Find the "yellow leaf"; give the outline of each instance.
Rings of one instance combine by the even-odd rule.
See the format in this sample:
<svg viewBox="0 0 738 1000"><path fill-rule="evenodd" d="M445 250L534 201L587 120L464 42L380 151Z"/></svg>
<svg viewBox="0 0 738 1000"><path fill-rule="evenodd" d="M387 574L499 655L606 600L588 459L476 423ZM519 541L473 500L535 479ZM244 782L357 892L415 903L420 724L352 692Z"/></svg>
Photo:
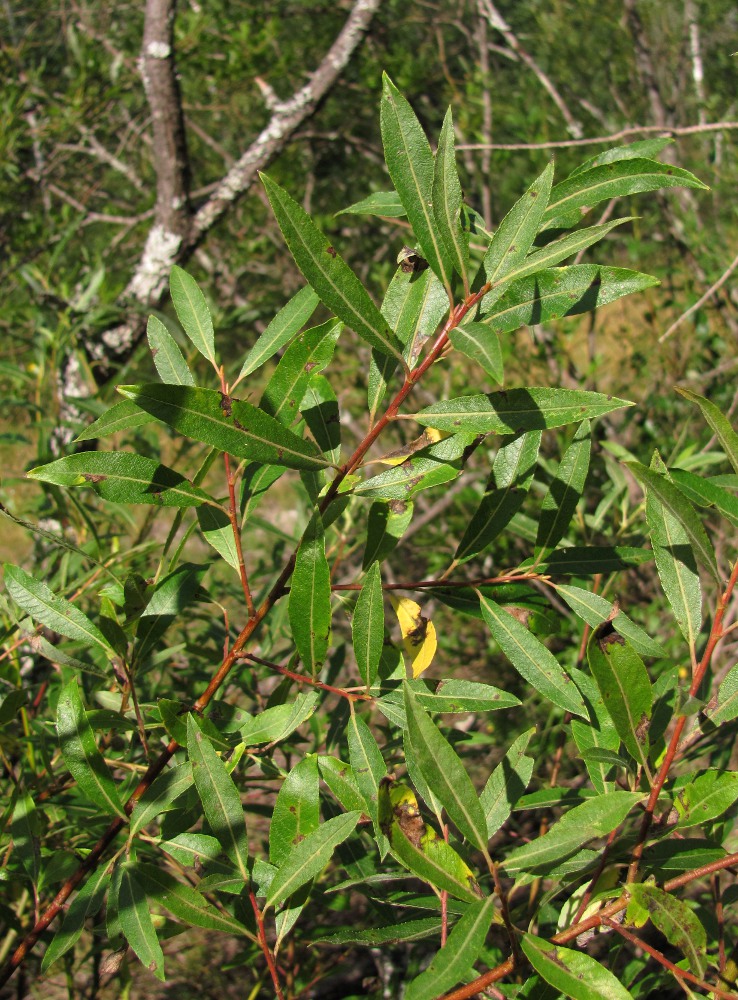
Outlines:
<svg viewBox="0 0 738 1000"><path fill-rule="evenodd" d="M416 452L437 442L447 435L433 428L426 428L420 436L406 445L402 447L390 452L379 458L370 460L375 463L381 463L390 466L394 466L402 464Z"/></svg>
<svg viewBox="0 0 738 1000"><path fill-rule="evenodd" d="M429 620L422 615L420 606L412 600L405 598L398 599L391 596L392 603L398 618L405 652L410 661L413 678L417 678L428 668L435 654L437 646L437 639L435 627Z"/></svg>

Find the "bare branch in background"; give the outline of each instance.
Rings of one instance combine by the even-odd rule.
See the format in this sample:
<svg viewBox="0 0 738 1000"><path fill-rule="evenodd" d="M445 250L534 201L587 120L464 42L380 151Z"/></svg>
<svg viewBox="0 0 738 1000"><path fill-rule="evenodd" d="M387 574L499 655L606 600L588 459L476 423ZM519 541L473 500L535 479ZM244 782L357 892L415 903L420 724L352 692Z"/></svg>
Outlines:
<svg viewBox="0 0 738 1000"><path fill-rule="evenodd" d="M738 129L738 121L724 121L699 125L676 127L648 126L632 126L613 133L589 138L532 143L511 143L489 144L484 143L460 144L456 149L463 150L536 150L566 148L613 143L647 134L657 134L670 137L680 137L704 133Z"/></svg>
<svg viewBox="0 0 738 1000"><path fill-rule="evenodd" d="M738 266L738 254L728 267L722 274L693 305L680 315L671 325L659 338L660 343L664 341L687 319L702 307L723 285Z"/></svg>
<svg viewBox="0 0 738 1000"><path fill-rule="evenodd" d="M581 138L583 133L581 126L570 111L563 98L552 81L533 58L520 44L515 34L507 23L491 0L479 0L479 9L493 28L501 33L509 46L515 53L532 71L546 90L556 105L565 121L570 134L576 138Z"/></svg>

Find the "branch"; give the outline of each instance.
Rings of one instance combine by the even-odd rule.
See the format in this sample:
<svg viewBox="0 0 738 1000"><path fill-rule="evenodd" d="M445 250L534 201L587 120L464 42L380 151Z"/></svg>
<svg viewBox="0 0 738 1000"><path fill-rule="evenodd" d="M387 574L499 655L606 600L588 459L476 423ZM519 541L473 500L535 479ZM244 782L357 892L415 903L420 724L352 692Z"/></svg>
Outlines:
<svg viewBox="0 0 738 1000"><path fill-rule="evenodd" d="M663 342L688 318L702 307L723 285L738 266L738 254L728 267L723 273L691 307L681 314L659 338L659 343Z"/></svg>
<svg viewBox="0 0 738 1000"><path fill-rule="evenodd" d="M532 143L488 144L484 143L470 144L459 144L456 150L537 150L567 148L611 143L644 134L657 134L667 137L678 137L708 132L738 129L738 121L724 121L720 122L678 127L671 127L658 125L650 126L634 126L625 128L614 133L588 138Z"/></svg>

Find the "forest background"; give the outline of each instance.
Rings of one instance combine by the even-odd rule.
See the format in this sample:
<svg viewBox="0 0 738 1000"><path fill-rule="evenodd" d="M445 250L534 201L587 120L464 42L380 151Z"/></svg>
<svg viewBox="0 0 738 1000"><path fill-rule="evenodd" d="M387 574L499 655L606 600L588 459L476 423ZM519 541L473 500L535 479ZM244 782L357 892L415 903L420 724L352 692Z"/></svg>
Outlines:
<svg viewBox="0 0 738 1000"><path fill-rule="evenodd" d="M507 383L585 388L634 401L637 405L617 419L617 444L647 465L655 445L668 462L697 468L706 437L694 407L672 391L675 384L706 396L730 416L738 409L738 336L736 183L738 10L730 0L520 0L495 4L488 0L359 0L352 2L222 2L166 4L9 3L0 10L3 75L0 139L0 393L1 500L4 511L0 557L16 564L42 567L48 554L21 521L84 532L85 517L27 481L25 471L70 450L73 437L116 398L115 384L149 381L153 367L144 335L148 315L174 316L168 295L169 270L178 263L196 278L210 305L224 365L234 371L277 311L303 285L256 173L264 169L296 198L335 244L378 301L390 280L408 232L406 220L340 211L388 187L377 114L384 70L406 96L433 142L451 104L463 196L491 232L552 156L559 176L609 146L665 135L675 139L660 157L695 173L710 190L679 189L605 205L601 223L614 213L638 216L599 250L609 264L653 273L661 284L597 312L548 325L524 327L502 345ZM402 567L416 579L434 576L449 538L460 537L478 498L473 481L463 477L441 496L419 497ZM254 523L265 558L281 557L296 531L295 498L287 487L276 494L281 508ZM673 639L661 613L655 572L628 576L629 603L639 608L637 619L666 648ZM340 370L343 426L360 438L350 413L369 366L370 349L359 344ZM475 677L490 658L475 632L443 636L443 607L437 625L442 645ZM115 545L140 546L166 537L153 512L136 513L115 527ZM186 461L188 451L147 425L126 441L134 447ZM207 583L227 608L239 595L226 564L215 567ZM177 75L169 77L141 56L143 40L170 47ZM457 353L446 384L459 390L474 376ZM490 752L510 742L502 723L487 733ZM194 937L191 963L203 960L203 944ZM718 553L732 544L730 533L715 536ZM256 394L271 370L249 387Z"/></svg>

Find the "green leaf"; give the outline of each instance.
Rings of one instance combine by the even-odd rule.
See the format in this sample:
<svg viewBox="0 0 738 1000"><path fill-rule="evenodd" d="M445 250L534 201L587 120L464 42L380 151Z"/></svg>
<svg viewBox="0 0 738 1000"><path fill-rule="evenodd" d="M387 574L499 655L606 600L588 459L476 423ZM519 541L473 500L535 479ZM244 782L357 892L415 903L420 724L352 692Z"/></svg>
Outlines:
<svg viewBox="0 0 738 1000"><path fill-rule="evenodd" d="M362 562L362 567L365 571L374 561L381 562L395 549L412 520L414 505L412 501L396 500L388 502L376 501L371 505L367 520L366 545Z"/></svg>
<svg viewBox="0 0 738 1000"><path fill-rule="evenodd" d="M717 698L717 705L713 708L707 708L706 715L716 727L738 717L738 664L735 664L721 682Z"/></svg>
<svg viewBox="0 0 738 1000"><path fill-rule="evenodd" d="M384 614L380 567L378 563L373 563L367 572L352 620L352 641L358 669L363 682L369 688L372 684L376 675L381 657L384 639Z"/></svg>
<svg viewBox="0 0 738 1000"><path fill-rule="evenodd" d="M602 201L634 194L678 186L708 190L706 186L688 171L671 165L639 157L604 164L571 176L553 188L544 219L544 228L565 227L576 224L584 213Z"/></svg>
<svg viewBox="0 0 738 1000"><path fill-rule="evenodd" d="M607 836L623 822L635 804L643 798L642 794L615 790L586 800L568 811L554 824L544 836L513 850L501 864L511 874L522 871L531 871L562 860L590 840Z"/></svg>
<svg viewBox="0 0 738 1000"><path fill-rule="evenodd" d="M491 838L502 826L508 818L519 799L524 794L530 780L535 762L532 758L524 755L529 743L536 730L532 728L520 735L512 744L503 758L491 774L480 797L480 803L486 817L488 838Z"/></svg>
<svg viewBox="0 0 738 1000"><path fill-rule="evenodd" d="M131 816L129 839L134 837L139 831L149 824L158 816L175 808L175 803L181 796L192 788L193 779L191 764L187 761L162 772L135 803Z"/></svg>
<svg viewBox="0 0 738 1000"><path fill-rule="evenodd" d="M523 951L533 967L543 979L566 996L578 1000L631 1000L631 994L609 970L596 959L581 951L576 951L555 945L531 934L524 934L521 943Z"/></svg>
<svg viewBox="0 0 738 1000"><path fill-rule="evenodd" d="M669 138L660 137L653 139L641 140L625 145L610 148L585 161L572 171L569 177L573 177L603 164L628 159L639 158L653 158L674 141Z"/></svg>
<svg viewBox="0 0 738 1000"><path fill-rule="evenodd" d="M239 571L239 558L232 524L229 517L224 510L208 505L202 505L196 510L197 519L204 539L234 570Z"/></svg>
<svg viewBox="0 0 738 1000"><path fill-rule="evenodd" d="M738 498L726 489L709 480L682 469L673 469L669 471L671 478L690 501L701 506L714 506L734 527L738 527Z"/></svg>
<svg viewBox="0 0 738 1000"><path fill-rule="evenodd" d="M513 389L485 395L474 395L441 401L414 414L413 418L422 425L453 432L513 434L535 429L550 429L601 415L632 404L624 400L598 393L579 390L540 388Z"/></svg>
<svg viewBox="0 0 738 1000"><path fill-rule="evenodd" d="M243 473L241 483L241 515L242 527L246 525L249 518L254 512L274 482L284 473L284 469L274 466L267 466L256 463L248 463Z"/></svg>
<svg viewBox="0 0 738 1000"><path fill-rule="evenodd" d="M526 193L519 199L501 222L485 255L483 264L487 282L493 285L499 285L508 273L524 260L530 249L537 234L550 194L555 166L550 162L538 178L531 184ZM485 297L488 309L499 296L501 289L498 289L497 294L493 292Z"/></svg>
<svg viewBox="0 0 738 1000"><path fill-rule="evenodd" d="M152 314L147 323L147 338L157 372L162 382L168 384L195 385L194 377L190 371L178 345L162 321Z"/></svg>
<svg viewBox="0 0 738 1000"><path fill-rule="evenodd" d="M738 434L733 429L730 423L715 404L689 389L676 387L676 391L689 400L699 406L704 418L717 437L734 469L738 474Z"/></svg>
<svg viewBox="0 0 738 1000"><path fill-rule="evenodd" d="M268 708L242 726L240 730L243 741L248 747L262 743L277 743L291 735L305 720L311 716L320 698L319 691L311 690L297 696L294 702L277 705Z"/></svg>
<svg viewBox="0 0 738 1000"><path fill-rule="evenodd" d="M144 966L161 980L165 979L163 955L150 914L146 894L135 874L135 867L131 862L120 865L121 877L118 895L118 905L117 914L123 934Z"/></svg>
<svg viewBox="0 0 738 1000"><path fill-rule="evenodd" d="M25 690L17 688L18 689L10 689L0 702L0 726L3 726L13 720L16 715L27 703L27 694Z"/></svg>
<svg viewBox="0 0 738 1000"><path fill-rule="evenodd" d="M248 844L244 812L238 791L225 765L196 723L190 713L187 718L187 746L195 784L202 803L205 816L212 831L222 845L225 851L238 868L244 883L249 883L248 856Z"/></svg>
<svg viewBox="0 0 738 1000"><path fill-rule="evenodd" d="M316 677L325 659L330 640L331 622L331 590L330 571L326 557L324 531L320 516L316 511L304 531L296 557L289 595L289 615L294 641L304 666Z"/></svg>
<svg viewBox="0 0 738 1000"><path fill-rule="evenodd" d="M293 847L287 860L274 876L267 894L266 907L277 906L323 870L328 863L336 847L349 837L361 817L361 811L357 810L328 820Z"/></svg>
<svg viewBox="0 0 738 1000"><path fill-rule="evenodd" d="M189 563L182 563L176 570L159 580L144 609L141 614L137 630L134 652L135 661L140 664L154 647L166 630L190 605L198 593L202 579L208 567Z"/></svg>
<svg viewBox="0 0 738 1000"><path fill-rule="evenodd" d="M406 214L405 210L396 191L386 192L378 191L340 211L336 215L345 214L369 215L390 218L403 218Z"/></svg>
<svg viewBox="0 0 738 1000"><path fill-rule="evenodd" d="M238 377L238 381L252 373L278 352L301 328L310 318L318 304L319 299L313 289L307 286L296 293L279 311L265 329L247 355Z"/></svg>
<svg viewBox="0 0 738 1000"><path fill-rule="evenodd" d="M110 879L110 874L106 865L102 865L91 873L65 912L62 924L47 948L42 961L41 970L44 975L49 967L74 946L84 930L87 919L96 915L100 910Z"/></svg>
<svg viewBox="0 0 738 1000"><path fill-rule="evenodd" d="M327 379L323 375L313 374L300 406L303 418L320 450L332 462L338 464L340 460L341 446L341 427L338 401L335 393Z"/></svg>
<svg viewBox="0 0 738 1000"><path fill-rule="evenodd" d="M338 801L346 811L359 810L366 812L367 806L363 796L359 790L352 766L332 756L318 756L318 764L321 777Z"/></svg>
<svg viewBox="0 0 738 1000"><path fill-rule="evenodd" d="M261 397L259 407L286 427L292 424L296 417L312 377L326 367L331 361L337 340L343 327L339 321L331 320L299 335L284 352Z"/></svg>
<svg viewBox="0 0 738 1000"><path fill-rule="evenodd" d="M501 533L521 506L533 480L542 435L540 431L531 431L502 441L495 458L491 474L479 507L473 516L455 553L455 561L464 562L480 552Z"/></svg>
<svg viewBox="0 0 738 1000"><path fill-rule="evenodd" d="M466 451L475 438L471 433L458 433L418 450L402 463L358 484L353 491L356 496L385 499L392 501L406 501L422 490L434 487L456 479L462 470Z"/></svg>
<svg viewBox="0 0 738 1000"><path fill-rule="evenodd" d="M662 587L681 631L691 648L695 647L702 623L702 600L701 585L693 549L690 543L690 536L679 518L664 505L653 490L646 489L646 517L649 527L656 565ZM656 454L653 461L658 469L665 468Z"/></svg>
<svg viewBox="0 0 738 1000"><path fill-rule="evenodd" d="M217 370L218 364L215 352L213 326L209 308L202 292L193 278L179 266L173 266L170 276L170 292L177 316L185 332L195 347Z"/></svg>
<svg viewBox="0 0 738 1000"><path fill-rule="evenodd" d="M102 438L127 429L144 425L152 421L151 415L146 413L129 400L122 400L106 410L100 417L87 427L75 438L75 442Z"/></svg>
<svg viewBox="0 0 738 1000"><path fill-rule="evenodd" d="M447 289L451 288L452 271L448 253L441 238L433 212L432 197L434 166L433 156L426 136L411 106L394 85L387 75L383 73L383 92L381 104L380 123L386 163L391 178L423 254L432 269Z"/></svg>
<svg viewBox="0 0 738 1000"><path fill-rule="evenodd" d="M99 647L109 654L111 647L103 634L84 613L66 599L53 593L45 584L35 579L19 567L5 563L4 568L4 576L5 588L16 603L36 621L50 629L87 646L91 644Z"/></svg>
<svg viewBox="0 0 738 1000"><path fill-rule="evenodd" d="M418 703L429 711L436 713L451 713L491 711L513 707L520 704L520 700L508 692L488 684L453 678L448 678L437 682L420 679L407 681L407 686L413 693Z"/></svg>
<svg viewBox="0 0 738 1000"><path fill-rule="evenodd" d="M439 936L441 929L440 916L391 923L386 926L374 927L363 929L352 927L343 928L336 933L325 936L314 938L312 943L322 943L341 946L355 944L373 947L390 944L411 942Z"/></svg>
<svg viewBox="0 0 738 1000"><path fill-rule="evenodd" d="M320 815L319 804L319 779L317 758L313 755L304 758L296 764L288 774L281 786L274 806L269 831L269 862L278 867L286 863L293 848L308 835L318 828Z"/></svg>
<svg viewBox="0 0 738 1000"><path fill-rule="evenodd" d="M653 696L649 678L644 663L630 644L619 634L611 623L606 623L593 631L588 643L588 658L590 669L601 693L605 707L611 718L617 732L631 756L641 765L647 768L649 748L648 725L651 717Z"/></svg>
<svg viewBox="0 0 738 1000"><path fill-rule="evenodd" d="M454 347L466 356L480 365L492 378L497 383L502 384L504 377L502 353L498 336L487 324L473 322L465 325L456 327L450 331L449 338Z"/></svg>
<svg viewBox="0 0 738 1000"><path fill-rule="evenodd" d="M378 802L379 785L387 770L377 742L367 724L361 716L351 713L347 729L347 739L350 763L359 789L366 803L367 809L377 832L379 829Z"/></svg>
<svg viewBox="0 0 738 1000"><path fill-rule="evenodd" d="M484 619L497 643L519 673L538 691L554 704L566 711L587 718L587 711L579 691L550 651L517 619L494 601L480 594L480 605Z"/></svg>
<svg viewBox="0 0 738 1000"><path fill-rule="evenodd" d="M654 555L650 549L627 546L572 546L550 554L539 564L539 568L545 567L550 574L573 576L588 576L600 573L605 574L630 568L652 560Z"/></svg>
<svg viewBox="0 0 738 1000"><path fill-rule="evenodd" d="M556 591L577 615L594 628L607 621L611 621L618 632L628 640L637 653L647 656L659 657L663 656L663 648L641 628L633 622L619 609L613 617L614 604L602 596L572 585L556 584Z"/></svg>
<svg viewBox="0 0 738 1000"><path fill-rule="evenodd" d="M440 838L430 837L424 840L422 848L411 842L396 822L392 822L390 833L390 840L392 852L396 859L416 876L441 890L445 890L455 898L476 903L479 899L479 891L468 867L450 845Z"/></svg>
<svg viewBox="0 0 738 1000"><path fill-rule="evenodd" d="M547 552L553 550L566 533L579 501L583 493L589 466L591 452L591 426L589 420L584 420L578 428L571 443L564 454L555 475L542 502L536 542L537 554L544 558Z"/></svg>
<svg viewBox="0 0 738 1000"><path fill-rule="evenodd" d="M445 945L436 955L427 969L409 983L404 995L404 1000L432 1000L450 989L464 978L479 956L484 946L487 934L495 914L495 898L490 896L471 905L452 930Z"/></svg>
<svg viewBox="0 0 738 1000"><path fill-rule="evenodd" d="M719 817L738 800L738 772L710 769L700 774L679 790L675 800L675 805L679 814L679 828L685 828L709 822Z"/></svg>
<svg viewBox="0 0 738 1000"><path fill-rule="evenodd" d="M707 963L706 954L707 941L705 928L688 904L654 885L642 883L635 883L628 886L628 894L635 903L647 911L654 925L667 939L672 946L680 950L685 956L693 973L703 978Z"/></svg>
<svg viewBox="0 0 738 1000"><path fill-rule="evenodd" d="M488 308L478 321L500 334L517 331L520 327L548 323L567 317L589 312L606 305L626 295L635 293L658 284L658 280L649 275L627 269L588 264L576 264L568 266L540 270L532 276L521 278L499 290L504 291L492 308Z"/></svg>
<svg viewBox="0 0 738 1000"><path fill-rule="evenodd" d="M118 503L138 503L156 506L166 506L182 508L216 503L210 496L183 476L153 459L127 452L84 451L70 455L48 464L30 470L27 474L30 478L67 487L89 486L104 499Z"/></svg>
<svg viewBox="0 0 738 1000"><path fill-rule="evenodd" d="M302 440L272 417L248 402L234 399L214 390L181 386L169 386L153 383L134 386L119 386L118 391L141 407L172 427L184 436L213 446L236 457L296 469L320 469L330 464L317 454L312 443Z"/></svg>
<svg viewBox="0 0 738 1000"><path fill-rule="evenodd" d="M302 273L326 307L375 349L401 359L400 345L354 272L337 253L306 212L278 185L264 174L260 174L276 218L290 251Z"/></svg>
<svg viewBox="0 0 738 1000"><path fill-rule="evenodd" d="M697 558L712 574L716 581L720 579L714 552L705 530L691 505L678 488L663 475L634 461L624 463L649 493L653 494L660 504L680 523L687 535Z"/></svg>
<svg viewBox="0 0 738 1000"><path fill-rule="evenodd" d="M188 925L222 932L232 935L243 935L247 933L246 927L224 910L220 910L205 900L202 895L189 885L179 881L167 871L151 864L137 862L135 871L144 882L149 899L161 905L175 917Z"/></svg>
<svg viewBox="0 0 738 1000"><path fill-rule="evenodd" d="M459 757L422 707L409 685L405 682L405 706L407 717L409 739L417 765L434 793L443 805L452 821L467 839L487 856L487 826L484 814L473 785Z"/></svg>
<svg viewBox="0 0 738 1000"><path fill-rule="evenodd" d="M462 193L456 164L452 113L450 107L446 113L439 137L437 151L435 156L432 189L432 205L437 229L440 234L447 256L460 276L466 282L469 263L469 233L463 231L461 222Z"/></svg>

